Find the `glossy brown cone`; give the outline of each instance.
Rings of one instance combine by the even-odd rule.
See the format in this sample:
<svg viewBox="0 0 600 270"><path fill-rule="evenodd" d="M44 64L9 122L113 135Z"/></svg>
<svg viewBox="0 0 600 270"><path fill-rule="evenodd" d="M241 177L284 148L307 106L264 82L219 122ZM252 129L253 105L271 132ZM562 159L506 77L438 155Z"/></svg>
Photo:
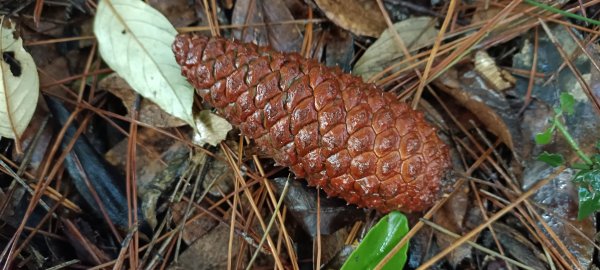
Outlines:
<svg viewBox="0 0 600 270"><path fill-rule="evenodd" d="M435 129L426 122L422 113L411 109L408 105L397 100L393 94L382 91L372 84L364 83L361 78L343 73L339 69L327 67L313 60L303 58L298 53L281 53L268 48L215 37L181 34L174 40L173 49L183 74L197 90L198 94L234 125L238 126L244 135L254 140L261 150L280 165L290 167L297 177L305 178L310 185L320 187L330 196L341 197L349 203L386 212L393 210L409 212L426 210L437 200L443 175L449 166L448 149L437 135Z"/></svg>

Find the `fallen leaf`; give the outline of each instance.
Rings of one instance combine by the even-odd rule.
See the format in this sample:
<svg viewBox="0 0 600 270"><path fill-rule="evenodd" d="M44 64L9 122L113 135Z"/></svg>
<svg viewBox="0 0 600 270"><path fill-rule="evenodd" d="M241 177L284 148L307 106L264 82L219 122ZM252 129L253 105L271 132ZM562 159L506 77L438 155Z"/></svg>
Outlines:
<svg viewBox="0 0 600 270"><path fill-rule="evenodd" d="M312 237L316 237L317 233L317 191L312 188L307 188L305 183L301 181L291 181L289 185L288 195L284 197L284 202L289 212L305 231ZM365 213L362 209L358 209L352 206L347 206L347 203L338 198L326 198L325 192L320 192L320 234L325 235L333 234L341 228L358 220L364 219ZM272 181L279 196L288 178L276 177Z"/></svg>
<svg viewBox="0 0 600 270"><path fill-rule="evenodd" d="M241 242L239 236L233 235L232 248L233 253L228 253L229 235L229 229L227 226L220 224L195 242L185 251L179 256L179 260L171 265L168 269L174 270L177 269L195 269L199 270L206 269L226 269L229 256L231 256L231 261L235 263L240 255L242 256L241 261L241 266L244 267L247 263L249 257L238 253Z"/></svg>
<svg viewBox="0 0 600 270"><path fill-rule="evenodd" d="M196 117L196 126L197 130L193 138L193 142L198 145L202 146L207 143L213 146L215 146L226 138L227 133L232 129L232 125L228 121L221 117L213 113L208 110L202 110Z"/></svg>
<svg viewBox="0 0 600 270"><path fill-rule="evenodd" d="M0 30L1 34L0 52L2 53L2 60L0 64L0 137L6 137L18 140L25 130L29 123L35 111L39 94L39 80L35 64L32 57L23 47L22 39L17 35L14 23L2 16L0 19L1 26Z"/></svg>
<svg viewBox="0 0 600 270"><path fill-rule="evenodd" d="M245 42L252 42L258 45L268 45L279 51L286 52L296 52L300 50L303 40L303 36L300 28L295 24L282 23L295 20L290 10L282 0L266 0L262 1L242 0L236 2L232 17L232 23L242 25L261 24L258 26L249 26L239 29L233 31L235 37Z"/></svg>
<svg viewBox="0 0 600 270"><path fill-rule="evenodd" d="M509 225L500 222L496 222L492 225L499 242L503 246L503 250L509 255L518 261L535 269L548 269L545 259L546 259L545 254L534 244L523 233ZM483 238L484 243L489 246L495 246L491 233L485 230Z"/></svg>
<svg viewBox="0 0 600 270"><path fill-rule="evenodd" d="M187 26L191 24L196 20L196 16L194 8L189 4L193 2L185 0L172 0L168 1L156 0L150 0L146 2L155 8L168 18L172 24L179 27Z"/></svg>
<svg viewBox="0 0 600 270"><path fill-rule="evenodd" d="M190 245L197 241L197 240L205 235L218 225L218 221L214 219L210 218L198 218L191 221L187 224L182 232L182 238L186 244ZM180 224L180 222L183 222L183 218L187 208L189 202L185 201L180 201L182 202L175 203L171 205L171 208L173 216L173 220L174 224Z"/></svg>
<svg viewBox="0 0 600 270"><path fill-rule="evenodd" d="M179 119L167 113L163 110L155 103L148 99L142 99L139 111L139 120L144 123L157 127L177 127L185 125L186 123ZM117 74L111 74L99 82L99 88L104 89L108 91L119 98L130 114L132 110L135 102L135 92L127 82Z"/></svg>
<svg viewBox="0 0 600 270"><path fill-rule="evenodd" d="M325 51L325 64L330 67L337 66L341 68L344 72L350 72L351 68L351 63L353 59L354 53L354 39L350 32L337 27L332 27L326 30L325 35L324 49Z"/></svg>
<svg viewBox="0 0 600 270"><path fill-rule="evenodd" d="M466 184L461 185L463 186L458 187L441 209L434 214L433 221L437 224L453 232L461 235L468 231L464 226L463 222L467 213L467 209L473 206L469 199L470 187ZM457 247L451 252L446 257L453 268L459 267L463 261L471 259L472 247L468 245L462 245ZM445 249L449 246L457 239L441 232L436 230L434 232L436 242L441 249Z"/></svg>
<svg viewBox="0 0 600 270"><path fill-rule="evenodd" d="M294 19L290 11L282 0L266 0L262 1L257 1L262 3L265 18L267 25L269 45L278 51L287 52L296 52L300 51L303 41L303 36L301 30L297 24L281 24L285 22L293 21Z"/></svg>
<svg viewBox="0 0 600 270"><path fill-rule="evenodd" d="M208 189L209 194L216 197L219 197L225 194L232 192L233 188L233 184L235 181L235 174L230 165L226 160L226 156L223 152L223 148L218 147L215 153L216 158L212 158L209 160L203 159L199 157L195 157L194 160L204 160L209 163L202 185L203 189ZM228 145L228 147L235 151L238 149L238 143L233 140L228 140L224 142ZM195 155L208 155L204 152L198 151ZM245 175L245 167L241 167L241 171L242 175ZM198 164L198 166L203 166L203 164Z"/></svg>
<svg viewBox="0 0 600 270"><path fill-rule="evenodd" d="M366 80L402 59L404 55L397 42L391 29L386 29L377 40L365 52L357 62L353 70L354 74L362 76ZM414 51L427 46L432 45L437 35L438 31L435 27L435 19L430 17L414 17L394 24L393 28L399 35L409 51Z"/></svg>
<svg viewBox="0 0 600 270"><path fill-rule="evenodd" d="M177 34L176 30L163 15L142 1L112 0L102 0L98 5L97 12L94 22L94 31L99 44L99 51L104 61L122 77L126 80L131 87L143 96L153 101L168 113L184 121L193 126L192 107L194 92L192 87L181 74L180 68L175 61L171 46Z"/></svg>
<svg viewBox="0 0 600 270"><path fill-rule="evenodd" d="M357 35L363 35L373 37L378 37L387 26L381 11L376 1L368 0L342 1L344 0L316 0L315 2L330 20L341 27Z"/></svg>
<svg viewBox="0 0 600 270"><path fill-rule="evenodd" d="M237 0L233 11L231 20L233 25L245 25L246 27L235 29L232 32L234 39L246 42L251 42L261 46L268 45L267 35L266 33L265 26L260 25L265 21L263 12L259 12L260 6L260 1L248 0Z"/></svg>

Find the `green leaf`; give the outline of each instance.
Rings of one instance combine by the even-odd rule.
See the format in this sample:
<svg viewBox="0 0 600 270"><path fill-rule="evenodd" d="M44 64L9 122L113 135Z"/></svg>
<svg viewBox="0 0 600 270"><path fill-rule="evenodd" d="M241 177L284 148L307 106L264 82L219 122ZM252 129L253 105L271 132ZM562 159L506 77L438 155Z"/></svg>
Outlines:
<svg viewBox="0 0 600 270"><path fill-rule="evenodd" d="M552 141L552 137L555 126L553 124L552 126L545 130L544 132L536 134L535 136L535 140L537 144L542 145L550 143Z"/></svg>
<svg viewBox="0 0 600 270"><path fill-rule="evenodd" d="M588 164L584 163L574 163L570 166L574 169L583 170L589 170L591 168Z"/></svg>
<svg viewBox="0 0 600 270"><path fill-rule="evenodd" d="M572 115L574 112L574 106L576 102L574 98L570 93L566 92L562 92L560 96L560 102L561 108L563 112L567 113L567 115Z"/></svg>
<svg viewBox="0 0 600 270"><path fill-rule="evenodd" d="M537 158L537 160L544 162L550 165L551 166L556 167L561 165L565 162L563 157L561 154L551 153L544 151L544 152L540 154Z"/></svg>
<svg viewBox="0 0 600 270"><path fill-rule="evenodd" d="M586 218L590 215L596 211L600 209L600 197L597 192L593 192L589 191L586 187L580 186L579 189L579 202L578 221Z"/></svg>
<svg viewBox="0 0 600 270"><path fill-rule="evenodd" d="M600 154L594 154L592 157L592 159L596 166L599 165L600 165Z"/></svg>
<svg viewBox="0 0 600 270"><path fill-rule="evenodd" d="M125 80L134 90L155 103L166 112L188 123L193 126L192 104L194 93L193 88L181 74L181 70L175 59L171 46L177 34L176 30L166 18L156 10L142 1L136 0L103 0L99 2L94 22L94 32L98 40L100 53L104 61Z"/></svg>
<svg viewBox="0 0 600 270"><path fill-rule="evenodd" d="M349 257L342 267L341 270L368 269L373 269L408 232L408 222L405 216L399 212L394 211L383 217L371 230L370 230L354 252ZM407 259L408 243L400 249L400 250L382 269L386 270L399 269L403 269Z"/></svg>
<svg viewBox="0 0 600 270"><path fill-rule="evenodd" d="M597 186L599 187L592 190L596 191L600 191L600 169L594 169L592 170L582 170L577 173L574 177L573 180L574 182L582 185L583 186L587 186L594 185L592 186Z"/></svg>
<svg viewBox="0 0 600 270"><path fill-rule="evenodd" d="M39 81L37 69L32 57L23 47L22 40L15 29L15 23L0 15L0 52L3 56L0 60L0 137L4 137L17 139L22 135L29 123L36 109L39 93Z"/></svg>
<svg viewBox="0 0 600 270"><path fill-rule="evenodd" d="M596 142L595 146L597 150L600 150L600 140Z"/></svg>
<svg viewBox="0 0 600 270"><path fill-rule="evenodd" d="M596 211L600 210L600 169L595 169L593 170L583 170L577 173L574 178L573 181L579 185L578 189L579 199L579 206L578 219L580 220L585 218Z"/></svg>

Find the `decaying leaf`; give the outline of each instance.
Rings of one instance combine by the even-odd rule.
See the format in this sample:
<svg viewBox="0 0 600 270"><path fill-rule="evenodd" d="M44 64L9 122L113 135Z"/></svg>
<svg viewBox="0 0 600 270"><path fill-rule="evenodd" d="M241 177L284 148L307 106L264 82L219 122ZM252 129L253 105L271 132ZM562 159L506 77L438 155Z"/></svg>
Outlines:
<svg viewBox="0 0 600 270"><path fill-rule="evenodd" d="M230 165L226 160L226 156L223 152L223 148L218 147L215 153L216 158L214 158L209 161L208 168L202 182L203 189L208 189L209 194L217 197L227 194L233 190L233 184L235 180L235 174ZM224 142L233 150L235 151L239 148L237 142L233 140L228 140ZM199 151L194 155L207 155L205 152ZM245 175L245 166L241 168L242 175ZM194 160L203 160L197 157L196 156ZM199 164L201 167L203 164Z"/></svg>
<svg viewBox="0 0 600 270"><path fill-rule="evenodd" d="M264 14L261 9L262 7L260 1L244 0L239 0L235 2L232 17L232 24L237 25L250 25L239 29L234 29L232 32L234 38L246 42L251 42L260 45L267 45L268 43L267 33L265 26L259 25L265 22ZM259 24L256 27L255 24Z"/></svg>
<svg viewBox="0 0 600 270"><path fill-rule="evenodd" d="M284 199L284 202L291 214L304 230L313 237L316 237L317 228L317 192L313 189L308 189L299 181L291 181L287 195ZM324 192L320 192L320 233L324 235L332 234L341 228L353 223L353 222L364 218L365 212L354 207L348 207L344 201L336 198L326 198ZM272 180L279 197L288 178L276 178Z"/></svg>
<svg viewBox="0 0 600 270"><path fill-rule="evenodd" d="M240 0L236 2L232 17L232 23L240 25L249 25L240 29L235 29L233 32L235 38L247 42L252 42L259 45L269 45L278 51L293 52L299 51L302 45L303 37L301 30L296 24L283 24L281 23L295 20L291 12L282 0L265 0L261 1L249 0Z"/></svg>
<svg viewBox="0 0 600 270"><path fill-rule="evenodd" d="M1 25L0 30L1 36L0 51L3 55L0 64L0 137L19 139L28 125L35 111L39 94L39 80L35 64L32 57L23 47L22 40L16 32L14 23L4 17L0 17L0 21Z"/></svg>
<svg viewBox="0 0 600 270"><path fill-rule="evenodd" d="M393 64L403 59L404 55L395 38L391 29L386 29L381 35L377 41L369 47L355 65L353 73L361 76L366 80ZM394 29L399 35L409 51L414 51L427 46L432 45L437 35L438 31L435 27L435 19L428 17L414 17L394 24Z"/></svg>
<svg viewBox="0 0 600 270"><path fill-rule="evenodd" d="M194 8L190 6L191 1L183 0L172 0L168 1L156 0L150 0L146 2L155 8L167 17L172 24L177 27L188 26L196 20L196 14Z"/></svg>
<svg viewBox="0 0 600 270"><path fill-rule="evenodd" d="M194 135L193 139L194 143L201 146L207 143L213 146L215 146L226 138L227 133L232 129L232 125L226 120L216 114L212 113L208 110L202 110L196 117L196 123L197 131Z"/></svg>
<svg viewBox="0 0 600 270"><path fill-rule="evenodd" d="M463 234L468 230L465 228L463 223L469 207L473 207L469 199L470 187L466 184L461 185L457 189L439 211L437 211L433 217L433 221L437 224L449 230L458 234ZM465 260L470 259L472 252L472 247L468 245L461 245L453 250L447 257L448 260L452 267L457 268ZM445 249L450 245L457 239L449 235L436 230L434 233L437 244L441 249Z"/></svg>
<svg viewBox="0 0 600 270"><path fill-rule="evenodd" d="M487 83L497 91L503 91L508 89L514 86L516 80L510 73L505 70L499 68L496 64L493 58L488 55L485 51L476 51L475 58L475 71L478 72L481 77L486 80Z"/></svg>
<svg viewBox="0 0 600 270"><path fill-rule="evenodd" d="M334 29L330 29L328 32L326 50L326 56L325 61L326 65L331 66L336 66L340 67L343 71L347 72L351 72L351 63L353 59L354 52L354 40L352 35L348 32L339 28Z"/></svg>
<svg viewBox="0 0 600 270"><path fill-rule="evenodd" d="M543 252L533 243L523 233L511 226L500 222L493 223L493 229L499 242L503 247L506 254L529 266L533 269L548 269L546 262L546 258ZM490 231L484 231L484 243L490 246L495 246Z"/></svg>
<svg viewBox="0 0 600 270"><path fill-rule="evenodd" d="M229 228L227 226L220 224L195 242L184 252L179 256L179 260L168 268L169 270L190 269L206 270L215 269L226 269L228 259L235 263L238 259L238 256L243 256L240 258L242 268L244 268L248 261L248 257L238 253L241 244L240 237L235 235L233 236L232 247L233 253L228 253Z"/></svg>
<svg viewBox="0 0 600 270"><path fill-rule="evenodd" d="M200 218L192 221L185 225L185 228L182 233L182 239L186 244L190 245L195 242L209 232L216 226L218 225L218 221L211 218ZM174 224L180 224L183 220L188 204L187 200L172 204L171 208L173 215L173 220Z"/></svg>
<svg viewBox="0 0 600 270"><path fill-rule="evenodd" d="M300 51L303 40L303 36L300 28L295 24L280 24L283 22L295 20L290 11L282 0L264 0L256 2L262 3L263 11L265 15L265 21L267 24L268 38L270 46L279 51L292 52Z"/></svg>
<svg viewBox="0 0 600 270"><path fill-rule="evenodd" d="M315 2L328 18L341 27L357 35L362 35L374 37L378 37L387 26L381 11L376 1L368 0L356 0L352 1L334 0L316 0Z"/></svg>
<svg viewBox="0 0 600 270"><path fill-rule="evenodd" d="M139 111L139 120L144 123L157 127L177 127L185 125L186 123L179 119L167 113L163 110L155 103L148 99L142 99ZM117 74L111 74L99 82L99 88L104 89L121 99L128 112L132 111L135 101L135 93L126 81Z"/></svg>
<svg viewBox="0 0 600 270"><path fill-rule="evenodd" d="M94 31L99 44L99 51L104 61L122 77L126 80L131 87L143 96L153 101L168 113L183 120L193 126L192 105L194 92L191 86L182 76L171 50L171 45L177 34L176 30L163 15L142 1L112 0L103 0L99 2L94 24Z"/></svg>

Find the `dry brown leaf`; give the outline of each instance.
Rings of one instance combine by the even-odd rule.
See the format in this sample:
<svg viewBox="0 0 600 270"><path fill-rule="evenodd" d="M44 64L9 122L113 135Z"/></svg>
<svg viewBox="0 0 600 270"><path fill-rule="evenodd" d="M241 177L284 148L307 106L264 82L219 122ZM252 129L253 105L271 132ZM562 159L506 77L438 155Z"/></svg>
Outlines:
<svg viewBox="0 0 600 270"><path fill-rule="evenodd" d="M176 27L180 27L187 26L194 22L197 18L193 6L190 6L190 1L184 0L172 0L168 1L156 0L150 0L146 2L155 8L168 18L168 20Z"/></svg>
<svg viewBox="0 0 600 270"><path fill-rule="evenodd" d="M228 251L229 229L226 225L219 225L200 238L179 256L179 260L177 264L171 265L168 269L174 270L177 269L194 269L198 270L207 269L226 269L227 267L228 255L232 256L231 261L235 263L237 260L239 247L241 243L239 237L234 235L232 248L233 252L229 255ZM242 255L242 268L247 263L248 257Z"/></svg>
<svg viewBox="0 0 600 270"><path fill-rule="evenodd" d="M232 17L232 23L239 25L250 25L240 29L233 30L234 37L245 42L251 42L260 45L269 45L278 51L291 52L299 51L303 41L301 30L296 24L282 24L282 22L287 22L295 20L290 10L282 0L266 0L262 1L246 0L240 0L236 2ZM267 24L253 27L252 24Z"/></svg>
<svg viewBox="0 0 600 270"><path fill-rule="evenodd" d="M203 236L209 232L216 226L219 225L217 221L211 218L201 218L191 221L189 224L185 225L185 228L182 233L182 238L186 244L190 245ZM185 201L181 201L181 202L173 204L171 207L173 215L173 221L176 225L183 221L183 217L189 203Z"/></svg>
<svg viewBox="0 0 600 270"><path fill-rule="evenodd" d="M352 1L336 0L316 0L315 2L328 18L341 27L357 35L363 35L373 37L379 37L381 33L385 30L387 26L381 11L377 4L377 2L372 0L356 0Z"/></svg>
<svg viewBox="0 0 600 270"><path fill-rule="evenodd" d="M447 229L455 233L462 235L466 230L464 227L463 222L468 208L472 206L469 200L469 192L470 188L467 184L463 184L449 199L433 217L434 222ZM469 258L472 253L472 247L467 245L461 245L453 250L447 257L452 266L456 268L464 260ZM457 238L448 235L436 230L434 233L436 236L437 243L440 248L444 249L450 246Z"/></svg>
<svg viewBox="0 0 600 270"><path fill-rule="evenodd" d="M404 58L404 54L393 34L392 29L386 29L375 43L370 46L357 62L352 73L362 76L365 81L395 63L400 61ZM435 27L435 19L428 17L414 17L394 24L393 28L398 33L408 50L413 51L431 45L437 35L438 31Z"/></svg>
<svg viewBox="0 0 600 270"><path fill-rule="evenodd" d="M521 138L521 134L518 128L518 120L516 114L511 110L511 106L508 101L502 94L490 89L478 75L478 74L472 71L460 72L455 69L450 69L441 76L434 83L439 88L451 96L462 106L466 108L470 111L484 124L486 128L497 136L501 138L502 142L507 145L510 149L520 148L522 142Z"/></svg>

